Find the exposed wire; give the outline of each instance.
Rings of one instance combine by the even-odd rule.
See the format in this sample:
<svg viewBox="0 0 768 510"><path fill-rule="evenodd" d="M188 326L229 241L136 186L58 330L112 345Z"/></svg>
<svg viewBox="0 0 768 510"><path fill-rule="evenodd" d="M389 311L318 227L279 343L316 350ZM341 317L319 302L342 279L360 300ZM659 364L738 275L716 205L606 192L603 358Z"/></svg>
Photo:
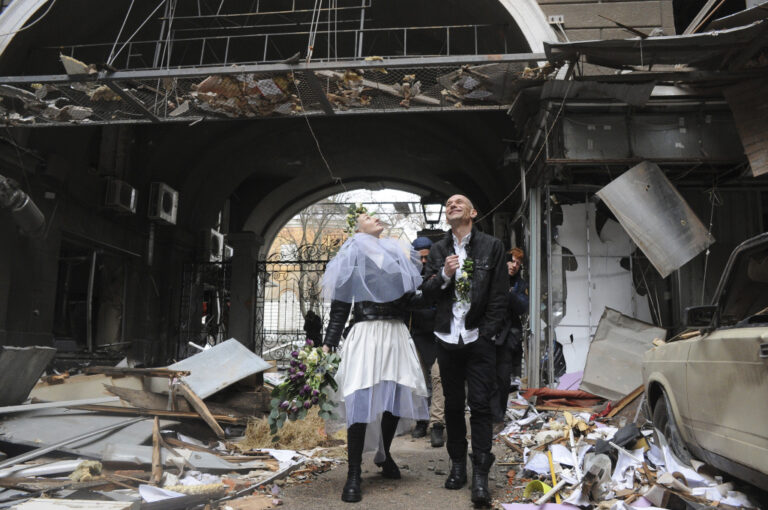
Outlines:
<svg viewBox="0 0 768 510"><path fill-rule="evenodd" d="M118 42L128 19L130 15L132 9L134 5L135 0L131 0L131 2L125 15L118 33L111 49L107 62L110 66L114 60L113 56Z"/></svg>
<svg viewBox="0 0 768 510"><path fill-rule="evenodd" d="M114 61L133 38L149 21L152 17L167 0L161 0L158 4L133 33L123 43L119 50L115 53L107 63L111 66Z"/></svg>
<svg viewBox="0 0 768 510"><path fill-rule="evenodd" d="M716 186L713 186L708 192L711 205L710 213L709 226L707 236L711 238L713 228L713 224L715 207L722 204L722 200L717 192ZM704 304L705 291L707 278L709 257L711 252L710 248L707 246L702 282L701 297L700 304Z"/></svg>
<svg viewBox="0 0 768 510"><path fill-rule="evenodd" d="M547 144L550 135L562 112L570 90L574 80L570 80L563 97L562 101L556 114L551 124L547 130L543 141L537 153L529 165L524 174L526 177L535 165ZM492 208L486 213L475 221L477 223L489 216L511 197L513 196L521 185L522 178L511 191Z"/></svg>
<svg viewBox="0 0 768 510"><path fill-rule="evenodd" d="M4 34L0 34L0 37L6 37L4 36L14 35L18 33L28 29L34 26L44 18L50 11L56 2L56 0L52 0L49 6L43 14L38 18L34 21L28 25L24 26L18 30Z"/></svg>
<svg viewBox="0 0 768 510"><path fill-rule="evenodd" d="M300 89L296 86L297 95L302 111L302 113L310 133L315 143L318 152L327 170L329 175L333 182L341 186L345 193L348 191L342 179L334 174L323 152L318 139L312 127L305 109ZM295 85L296 82L295 77L292 73L292 78Z"/></svg>

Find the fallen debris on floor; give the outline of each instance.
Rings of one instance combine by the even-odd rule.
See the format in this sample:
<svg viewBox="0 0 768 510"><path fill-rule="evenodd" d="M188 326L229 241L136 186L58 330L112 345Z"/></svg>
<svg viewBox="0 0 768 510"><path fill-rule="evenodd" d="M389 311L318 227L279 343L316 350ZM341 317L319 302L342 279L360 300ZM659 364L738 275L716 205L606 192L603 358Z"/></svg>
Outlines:
<svg viewBox="0 0 768 510"><path fill-rule="evenodd" d="M302 482L340 462L335 449L326 456L321 446L336 446L344 441L329 440L318 415L281 430L281 439L269 435L256 442L253 430L270 429L263 417L269 409L269 390L262 386L254 387L251 377L271 366L233 339L169 366L160 368L90 367L82 374L42 378L30 393L30 389L46 365L41 362L32 379L17 386L12 406L0 407L0 439L7 447L6 457L0 461L0 508L49 509L94 508L164 509L189 508L215 501L219 508L271 508L282 502L274 492L280 484ZM48 351L27 351L23 353L51 360Z"/></svg>
<svg viewBox="0 0 768 510"><path fill-rule="evenodd" d="M497 488L506 488L506 493L497 493L494 507L508 510L582 508L596 508L610 510L625 510L637 508L760 508L735 483L726 481L702 463L694 460L690 467L675 457L662 434L642 415L643 389L638 388L621 399L580 412L575 410L544 410L552 407L548 402L542 406L539 395L556 390L537 389L526 391L525 396L536 401L536 405L520 397L511 399L507 414L512 419L496 438L509 448L504 458L497 459L498 469L504 472L507 483L498 483Z"/></svg>

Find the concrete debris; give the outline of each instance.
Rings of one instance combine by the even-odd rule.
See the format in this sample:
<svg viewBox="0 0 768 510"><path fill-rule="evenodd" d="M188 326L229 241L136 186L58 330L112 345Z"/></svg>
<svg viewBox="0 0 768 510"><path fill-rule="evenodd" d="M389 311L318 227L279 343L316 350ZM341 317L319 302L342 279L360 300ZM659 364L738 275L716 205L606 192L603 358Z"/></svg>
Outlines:
<svg viewBox="0 0 768 510"><path fill-rule="evenodd" d="M301 110L298 96L289 92L296 84L293 79L287 76L276 76L266 79L258 79L254 74L242 74L234 76L222 76L212 75L192 87L191 98L196 101L196 106L205 111L222 114L230 118L266 116L276 113L289 113Z"/></svg>

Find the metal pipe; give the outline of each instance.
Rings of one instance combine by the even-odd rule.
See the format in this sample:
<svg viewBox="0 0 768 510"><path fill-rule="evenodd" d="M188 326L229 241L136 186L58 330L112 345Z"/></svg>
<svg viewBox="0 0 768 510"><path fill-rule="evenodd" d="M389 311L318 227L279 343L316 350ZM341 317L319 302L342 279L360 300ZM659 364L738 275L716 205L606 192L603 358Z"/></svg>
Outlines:
<svg viewBox="0 0 768 510"><path fill-rule="evenodd" d="M530 257L530 291L529 314L531 336L528 354L528 387L535 388L540 386L540 353L541 331L540 311L541 303L541 272L540 268L541 228L540 188L536 187L531 189L529 193Z"/></svg>
<svg viewBox="0 0 768 510"><path fill-rule="evenodd" d="M550 192L549 186L547 185L544 199L546 204L547 240L547 338L548 360L547 366L548 382L550 387L555 387L554 382L554 335L553 318L552 295L553 290L552 277L552 244L553 240L552 235Z"/></svg>
<svg viewBox="0 0 768 510"><path fill-rule="evenodd" d="M146 419L145 417L137 417L104 427L67 439L46 447L39 448L18 456L10 458L0 463L0 469L22 463L39 457L69 444L77 442L104 433L118 429Z"/></svg>
<svg viewBox="0 0 768 510"><path fill-rule="evenodd" d="M87 352L93 352L93 294L95 278L97 251L93 250L91 257L91 264L90 268L87 292L87 301L86 332Z"/></svg>

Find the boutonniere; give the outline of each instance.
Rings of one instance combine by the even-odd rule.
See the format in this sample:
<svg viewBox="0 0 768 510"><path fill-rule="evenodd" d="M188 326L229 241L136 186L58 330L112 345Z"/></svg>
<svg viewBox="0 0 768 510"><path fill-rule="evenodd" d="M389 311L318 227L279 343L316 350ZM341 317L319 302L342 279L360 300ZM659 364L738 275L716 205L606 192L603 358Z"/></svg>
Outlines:
<svg viewBox="0 0 768 510"><path fill-rule="evenodd" d="M471 284L474 267L474 261L470 258L466 258L463 263L461 269L461 273L456 282L457 301L467 303L469 303L471 299Z"/></svg>

